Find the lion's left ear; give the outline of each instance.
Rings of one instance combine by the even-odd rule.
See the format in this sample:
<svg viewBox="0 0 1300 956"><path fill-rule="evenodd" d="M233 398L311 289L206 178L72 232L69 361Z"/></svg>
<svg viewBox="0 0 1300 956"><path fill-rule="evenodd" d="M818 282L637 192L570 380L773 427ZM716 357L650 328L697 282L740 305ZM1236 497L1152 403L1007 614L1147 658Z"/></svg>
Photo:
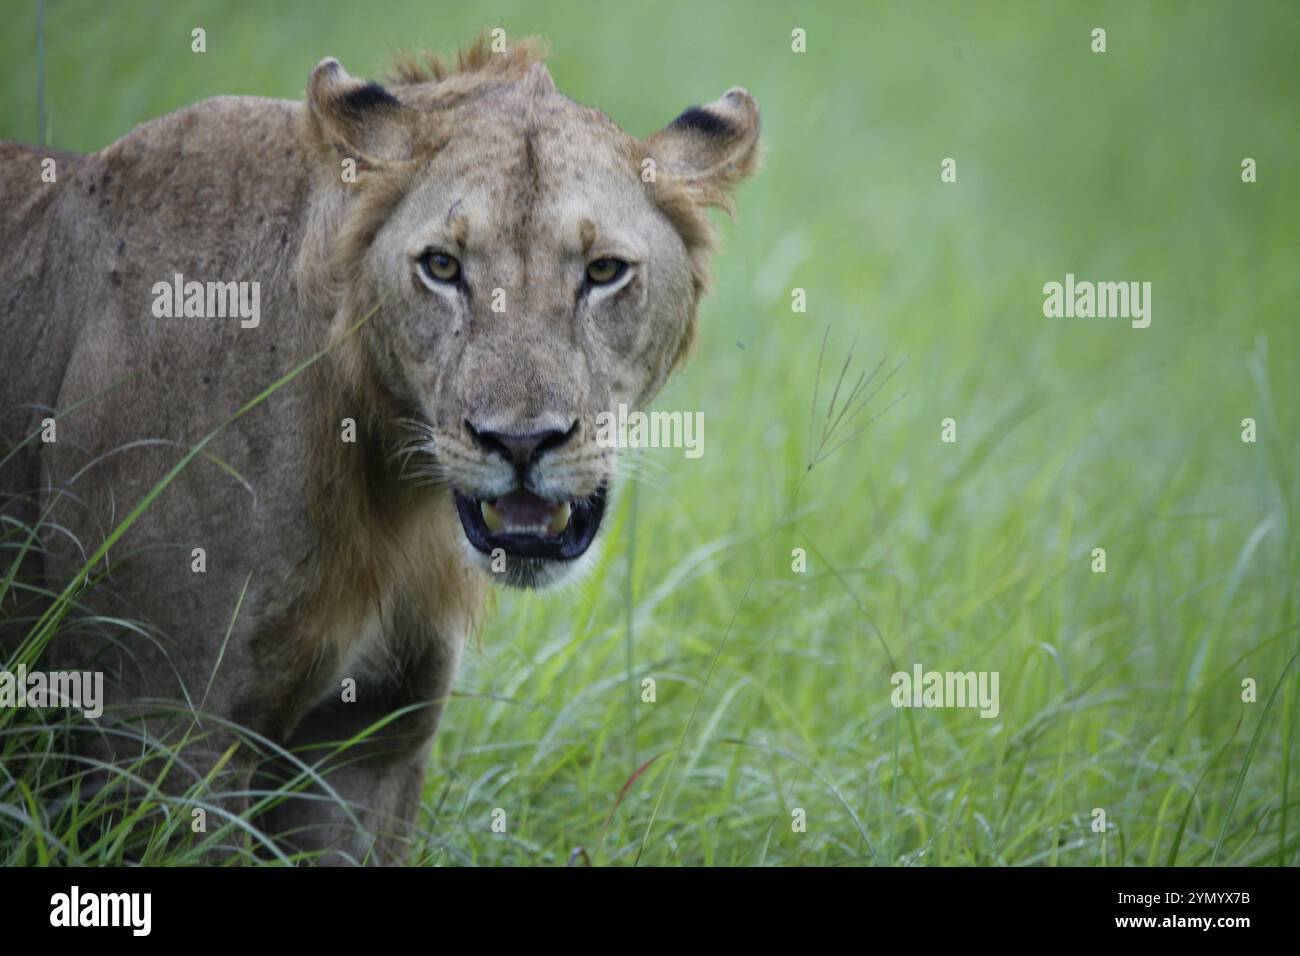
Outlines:
<svg viewBox="0 0 1300 956"><path fill-rule="evenodd" d="M320 61L311 73L307 90L307 104L313 125L322 144L341 155L369 163L407 159L411 153L414 115L397 98L381 85L352 77L335 58L327 58Z"/></svg>
<svg viewBox="0 0 1300 956"><path fill-rule="evenodd" d="M689 108L647 142L650 154L665 174L691 191L696 202L730 209L729 195L732 187L752 173L758 165L760 120L757 103L744 88L734 87L720 98L704 106Z"/></svg>

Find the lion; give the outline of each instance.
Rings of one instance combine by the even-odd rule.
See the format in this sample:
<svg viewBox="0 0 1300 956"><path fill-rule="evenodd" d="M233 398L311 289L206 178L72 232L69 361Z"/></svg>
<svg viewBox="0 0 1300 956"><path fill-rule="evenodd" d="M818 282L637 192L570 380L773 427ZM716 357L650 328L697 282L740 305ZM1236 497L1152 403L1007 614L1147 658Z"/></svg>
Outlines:
<svg viewBox="0 0 1300 956"><path fill-rule="evenodd" d="M14 451L0 478L6 515L42 531L22 574L56 593L188 448L217 432L113 546L78 601L103 616L148 622L148 636L69 627L50 644L48 659L93 663L110 674L110 701L122 715L145 702L172 701L217 719L183 756L198 777L225 760L256 786L273 787L293 774L283 755L230 744L225 726L239 726L294 753L389 722L348 752L326 778L339 799L288 798L256 821L283 846L323 862L397 862L417 817L429 753L462 649L480 624L491 584L539 589L581 574L597 547L615 488L618 452L595 441L596 416L620 406L644 407L690 351L716 236L706 209L730 206L735 187L756 169L760 123L756 101L739 86L642 140L557 91L537 40L494 52L480 40L451 64L430 56L403 59L385 82L357 80L331 57L312 69L304 102L221 96L143 124L101 151L84 156L0 143L0 328L5 374L0 389L0 446ZM251 285L259 315L204 315L214 285L229 290L231 312ZM12 623L38 614L26 606L4 609Z"/></svg>

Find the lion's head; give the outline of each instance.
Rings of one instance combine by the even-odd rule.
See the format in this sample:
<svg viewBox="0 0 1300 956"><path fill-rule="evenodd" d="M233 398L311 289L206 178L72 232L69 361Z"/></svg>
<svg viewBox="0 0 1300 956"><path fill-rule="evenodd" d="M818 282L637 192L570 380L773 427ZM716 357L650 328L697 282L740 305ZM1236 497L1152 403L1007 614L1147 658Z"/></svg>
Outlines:
<svg viewBox="0 0 1300 956"><path fill-rule="evenodd" d="M311 74L306 115L323 182L333 196L320 243L305 245L299 271L331 285L337 303L336 330L341 330L376 301L384 304L359 333L352 373L371 381L377 422L406 477L433 482L454 497L468 548L496 580L532 588L559 580L590 552L609 502L617 452L596 442L596 415L623 405L638 408L655 394L690 345L712 237L706 206L727 206L729 190L756 165L759 118L755 101L739 87L704 107L691 108L649 139L634 139L603 114L559 94L533 43L522 43L499 55L480 43L452 70L436 61L400 65L395 80L383 85L352 79L334 59L323 60Z"/></svg>

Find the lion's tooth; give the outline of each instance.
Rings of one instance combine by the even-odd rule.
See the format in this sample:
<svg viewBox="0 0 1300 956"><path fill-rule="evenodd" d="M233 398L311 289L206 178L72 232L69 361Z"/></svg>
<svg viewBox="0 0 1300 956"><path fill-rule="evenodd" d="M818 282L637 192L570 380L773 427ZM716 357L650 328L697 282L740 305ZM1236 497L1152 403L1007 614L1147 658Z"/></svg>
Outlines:
<svg viewBox="0 0 1300 956"><path fill-rule="evenodd" d="M503 518L499 511L491 504L485 500L480 503L481 513L485 523L489 530L493 532L499 532L504 524Z"/></svg>
<svg viewBox="0 0 1300 956"><path fill-rule="evenodd" d="M553 534L559 534L563 532L567 526L569 522L571 514L571 505L567 502L563 502L556 509L547 527L548 531Z"/></svg>

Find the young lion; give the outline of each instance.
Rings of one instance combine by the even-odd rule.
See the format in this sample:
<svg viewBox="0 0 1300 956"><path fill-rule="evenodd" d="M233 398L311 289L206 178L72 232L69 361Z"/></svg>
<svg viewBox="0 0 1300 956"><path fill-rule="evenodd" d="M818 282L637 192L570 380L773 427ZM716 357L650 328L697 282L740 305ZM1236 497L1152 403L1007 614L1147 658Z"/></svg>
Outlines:
<svg viewBox="0 0 1300 956"><path fill-rule="evenodd" d="M79 599L98 614L149 622L147 635L65 628L46 658L108 671L113 715L141 720L145 702L172 701L214 717L183 757L197 779L230 748L229 721L290 749L349 738L395 711L402 712L328 773L337 799L292 798L257 821L287 846L341 860L394 860L417 813L428 753L463 643L474 628L489 581L536 589L564 578L588 561L610 499L616 452L595 442L598 413L646 404L689 349L712 241L706 206L727 206L730 189L755 168L760 117L754 99L738 87L641 141L558 92L532 41L498 55L479 43L451 68L435 60L404 62L388 86L356 80L331 58L312 70L305 104L243 97L216 98L142 125L102 151L83 157L0 143L0 328L5 376L0 386L0 447L21 447L0 473L5 513L43 529L42 547L30 554L23 576L58 591L183 454L291 370L306 368L217 433L91 572L103 578ZM292 777L293 767L243 744L228 759L255 787ZM4 608L11 625L40 610ZM148 730L165 733L154 707Z"/></svg>

